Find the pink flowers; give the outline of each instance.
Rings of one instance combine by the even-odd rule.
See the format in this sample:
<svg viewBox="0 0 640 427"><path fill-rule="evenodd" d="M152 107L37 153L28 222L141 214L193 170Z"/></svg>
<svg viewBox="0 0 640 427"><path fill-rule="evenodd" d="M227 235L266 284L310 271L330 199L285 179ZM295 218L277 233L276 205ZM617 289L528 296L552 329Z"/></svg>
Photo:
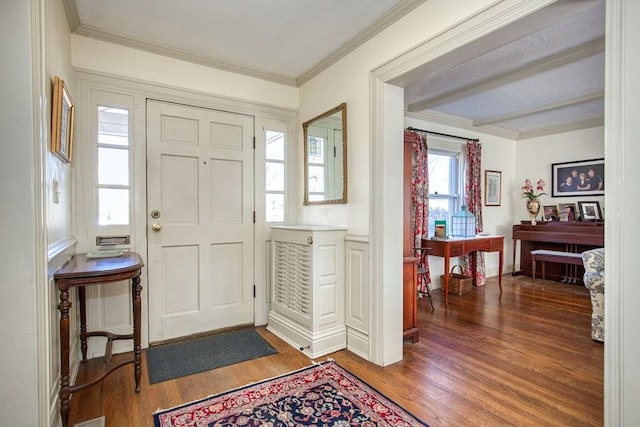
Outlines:
<svg viewBox="0 0 640 427"><path fill-rule="evenodd" d="M523 198L526 198L531 201L537 201L539 197L543 195L547 195L547 193L542 192L546 183L541 179L538 180L536 184L535 192L532 184L530 180L526 178L525 185L521 187L523 191Z"/></svg>

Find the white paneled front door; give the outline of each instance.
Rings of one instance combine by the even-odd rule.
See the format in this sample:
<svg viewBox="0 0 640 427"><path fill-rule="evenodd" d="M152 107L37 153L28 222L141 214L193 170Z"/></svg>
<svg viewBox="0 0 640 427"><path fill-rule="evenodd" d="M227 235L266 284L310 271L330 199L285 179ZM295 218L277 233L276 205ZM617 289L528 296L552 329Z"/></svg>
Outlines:
<svg viewBox="0 0 640 427"><path fill-rule="evenodd" d="M254 322L253 279L254 234L253 213L253 162L254 118L250 116L153 101L147 101L148 252L149 340L155 342L217 329Z"/></svg>

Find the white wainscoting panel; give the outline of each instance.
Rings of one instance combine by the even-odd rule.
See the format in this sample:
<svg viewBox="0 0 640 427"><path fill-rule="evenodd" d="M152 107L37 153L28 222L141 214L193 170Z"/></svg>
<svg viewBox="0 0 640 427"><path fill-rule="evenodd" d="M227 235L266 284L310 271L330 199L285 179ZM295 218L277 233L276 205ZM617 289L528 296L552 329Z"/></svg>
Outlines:
<svg viewBox="0 0 640 427"><path fill-rule="evenodd" d="M347 349L365 359L370 361L370 331L371 303L370 298L371 292L369 276L370 262L368 237L349 235L346 238L346 309L347 341Z"/></svg>

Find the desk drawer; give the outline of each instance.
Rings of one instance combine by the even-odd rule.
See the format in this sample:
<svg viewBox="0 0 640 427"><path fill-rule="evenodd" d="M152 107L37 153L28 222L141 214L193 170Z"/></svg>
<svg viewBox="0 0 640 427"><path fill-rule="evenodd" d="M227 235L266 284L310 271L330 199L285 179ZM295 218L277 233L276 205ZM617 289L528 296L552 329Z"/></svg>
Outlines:
<svg viewBox="0 0 640 427"><path fill-rule="evenodd" d="M459 256L463 255L463 246L462 242L458 243L454 243L450 244L450 246L449 250L450 256Z"/></svg>
<svg viewBox="0 0 640 427"><path fill-rule="evenodd" d="M465 252L468 253L474 251L489 251L491 246L489 240L483 239L474 239L465 241Z"/></svg>
<svg viewBox="0 0 640 427"><path fill-rule="evenodd" d="M499 251L503 250L503 239L492 239L491 244L491 250L492 252Z"/></svg>

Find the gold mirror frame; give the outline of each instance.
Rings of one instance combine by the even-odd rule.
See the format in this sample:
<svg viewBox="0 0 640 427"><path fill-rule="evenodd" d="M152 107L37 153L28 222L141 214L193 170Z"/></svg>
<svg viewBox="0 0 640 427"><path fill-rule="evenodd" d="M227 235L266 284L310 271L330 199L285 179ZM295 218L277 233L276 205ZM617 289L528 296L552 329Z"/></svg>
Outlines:
<svg viewBox="0 0 640 427"><path fill-rule="evenodd" d="M347 203L347 107L345 102L336 107L303 123L304 154L304 205L341 204ZM310 200L309 191L309 146L309 128L319 122L336 114L340 113L342 141L342 150L336 152L335 159L341 163L342 171L341 183L342 185L342 194L335 195L323 200ZM338 158L338 153L341 153L341 159Z"/></svg>

